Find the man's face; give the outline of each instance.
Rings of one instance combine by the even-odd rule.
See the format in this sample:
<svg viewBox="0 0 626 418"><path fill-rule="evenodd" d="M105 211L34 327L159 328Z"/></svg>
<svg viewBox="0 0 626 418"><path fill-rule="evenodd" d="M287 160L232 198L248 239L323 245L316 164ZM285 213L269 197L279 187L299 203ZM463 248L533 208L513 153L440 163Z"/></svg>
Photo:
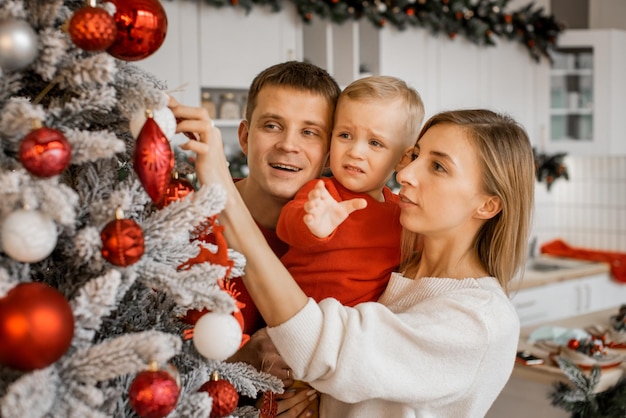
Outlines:
<svg viewBox="0 0 626 418"><path fill-rule="evenodd" d="M264 86L258 94L256 106L252 114L251 120L243 123L239 130L240 145L248 160L249 174L246 181L256 186L264 195L286 200L290 200L305 183L320 176L327 157L332 126L333 109L321 95L279 86Z"/></svg>

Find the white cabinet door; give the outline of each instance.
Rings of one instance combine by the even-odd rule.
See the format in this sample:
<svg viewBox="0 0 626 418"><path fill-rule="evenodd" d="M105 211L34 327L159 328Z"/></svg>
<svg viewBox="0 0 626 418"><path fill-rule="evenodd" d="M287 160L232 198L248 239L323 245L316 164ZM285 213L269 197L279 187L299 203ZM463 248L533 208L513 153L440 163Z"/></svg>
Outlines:
<svg viewBox="0 0 626 418"><path fill-rule="evenodd" d="M560 282L547 285L524 289L511 295L511 300L518 314L520 321L522 327L559 319L565 318L578 314L579 298L577 291L577 287L574 280L567 280L569 281Z"/></svg>
<svg viewBox="0 0 626 418"><path fill-rule="evenodd" d="M257 6L247 15L243 9L228 7L218 8L202 3L200 10L200 27L197 36L199 36L200 76L201 86L206 87L235 88L248 88L254 77L262 70L272 65L289 60L301 59L302 41L301 43L302 24L292 4L283 3L283 10L276 13L262 7Z"/></svg>

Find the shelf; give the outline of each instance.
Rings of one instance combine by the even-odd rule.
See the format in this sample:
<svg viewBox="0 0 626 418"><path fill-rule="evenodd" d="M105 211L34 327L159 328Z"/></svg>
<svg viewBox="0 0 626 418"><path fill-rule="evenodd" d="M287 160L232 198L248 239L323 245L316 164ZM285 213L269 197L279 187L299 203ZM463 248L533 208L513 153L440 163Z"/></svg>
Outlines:
<svg viewBox="0 0 626 418"><path fill-rule="evenodd" d="M582 115L586 115L593 116L593 110L589 108L579 108L575 109L565 108L550 108L550 115L561 116L565 116L572 115L577 116Z"/></svg>
<svg viewBox="0 0 626 418"><path fill-rule="evenodd" d="M216 127L221 128L238 128L239 125L241 121L241 119L215 119L214 122Z"/></svg>
<svg viewBox="0 0 626 418"><path fill-rule="evenodd" d="M552 69L550 73L553 76L559 77L568 76L593 76L593 69L589 68L590 69Z"/></svg>

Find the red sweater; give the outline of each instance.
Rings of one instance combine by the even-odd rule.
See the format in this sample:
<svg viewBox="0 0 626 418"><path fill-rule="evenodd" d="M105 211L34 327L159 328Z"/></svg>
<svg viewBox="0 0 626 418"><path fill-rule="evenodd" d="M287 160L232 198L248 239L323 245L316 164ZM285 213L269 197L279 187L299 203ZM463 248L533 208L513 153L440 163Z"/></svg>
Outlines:
<svg viewBox="0 0 626 418"><path fill-rule="evenodd" d="M319 180L317 179L305 184L292 201L283 208L277 226L277 236L289 245L289 249L283 256L281 260L306 294L317 301L329 297L333 297L345 305L352 306L362 302L377 300L384 290L392 272L397 270L400 260L400 246L401 226L399 221L400 211L398 204L399 198L386 186L383 190L384 202L380 202L367 195L352 192L343 187L333 178L322 178L328 191L338 202L358 197L367 199L367 208L353 212L328 238L320 239L313 235L303 221L304 211L303 206L307 202L309 193Z"/></svg>

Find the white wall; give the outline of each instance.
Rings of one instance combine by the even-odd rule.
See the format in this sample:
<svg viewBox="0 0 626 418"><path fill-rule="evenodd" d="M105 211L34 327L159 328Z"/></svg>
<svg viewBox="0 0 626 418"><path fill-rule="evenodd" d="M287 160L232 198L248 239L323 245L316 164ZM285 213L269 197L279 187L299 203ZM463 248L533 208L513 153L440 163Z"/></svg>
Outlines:
<svg viewBox="0 0 626 418"><path fill-rule="evenodd" d="M565 161L570 177L569 181L562 178L557 179L553 184L551 190L547 191L545 183L537 183L536 188L535 215L533 233L537 236L539 245L559 237L571 246L611 251L626 252L626 157L581 157L567 156Z"/></svg>

